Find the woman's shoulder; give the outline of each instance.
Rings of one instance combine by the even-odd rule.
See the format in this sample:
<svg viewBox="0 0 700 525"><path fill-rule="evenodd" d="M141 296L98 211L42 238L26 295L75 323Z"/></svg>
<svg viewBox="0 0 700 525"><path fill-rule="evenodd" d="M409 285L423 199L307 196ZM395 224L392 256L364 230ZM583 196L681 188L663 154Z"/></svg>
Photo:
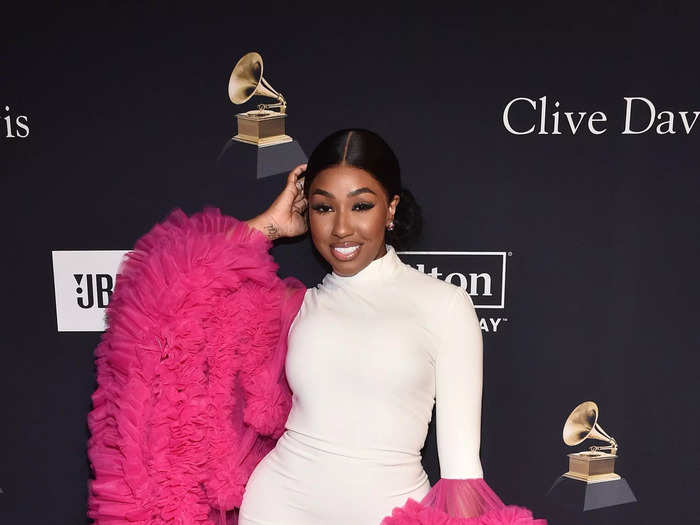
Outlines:
<svg viewBox="0 0 700 525"><path fill-rule="evenodd" d="M409 289L412 294L417 294L422 298L432 303L437 306L446 304L453 299L455 295L460 293L460 291L466 293L461 287L433 276L425 273L409 265L404 263L401 278L402 281L401 286Z"/></svg>

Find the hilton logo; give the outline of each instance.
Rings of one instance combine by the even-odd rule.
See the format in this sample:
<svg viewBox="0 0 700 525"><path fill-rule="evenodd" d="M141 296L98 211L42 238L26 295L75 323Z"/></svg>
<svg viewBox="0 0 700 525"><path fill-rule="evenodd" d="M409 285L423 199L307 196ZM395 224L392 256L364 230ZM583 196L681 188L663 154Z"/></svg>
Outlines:
<svg viewBox="0 0 700 525"><path fill-rule="evenodd" d="M476 309L504 309L506 297L506 252L473 252L451 251L404 251L399 253L402 261L431 276L461 287L469 294ZM479 321L483 332L497 332L501 323L506 322L508 318L494 317L482 317Z"/></svg>
<svg viewBox="0 0 700 525"><path fill-rule="evenodd" d="M471 296L476 309L482 308L501 309L505 307L506 252L462 252L440 251L407 251L398 252L401 256L402 261L433 277L441 279L461 287Z"/></svg>

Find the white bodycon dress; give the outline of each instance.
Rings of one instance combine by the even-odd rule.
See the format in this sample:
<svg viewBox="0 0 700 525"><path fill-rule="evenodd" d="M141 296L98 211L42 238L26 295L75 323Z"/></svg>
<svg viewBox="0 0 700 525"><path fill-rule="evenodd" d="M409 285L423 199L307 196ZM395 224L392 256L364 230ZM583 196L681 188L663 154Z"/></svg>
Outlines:
<svg viewBox="0 0 700 525"><path fill-rule="evenodd" d="M387 253L351 277L328 274L318 286L307 290L300 309L289 330L285 373L293 393L292 406L283 434L272 451L261 460L248 481L239 516L239 525L376 525L396 507L404 505L408 497L420 501L430 488L420 457L435 401L438 451L442 478L466 479L483 477L479 454L482 383L482 335L472 301L463 289L425 274L401 262L393 247L387 244Z"/></svg>

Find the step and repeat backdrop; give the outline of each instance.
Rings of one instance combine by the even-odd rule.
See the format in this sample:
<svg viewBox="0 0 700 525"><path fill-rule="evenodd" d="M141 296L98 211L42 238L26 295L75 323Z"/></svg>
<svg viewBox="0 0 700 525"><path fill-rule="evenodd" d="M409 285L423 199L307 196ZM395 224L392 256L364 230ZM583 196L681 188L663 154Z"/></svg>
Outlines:
<svg viewBox="0 0 700 525"><path fill-rule="evenodd" d="M449 12L404 12L350 3L333 15L307 6L292 10L265 3L254 6L57 7L4 13L0 97L0 145L3 239L3 336L1 346L0 523L87 524L87 416L95 387L94 350L105 327L104 312L116 284L119 264L138 238L177 207L190 214L210 205L242 220L262 212L283 187L286 173L264 172L256 146L230 140L236 132L235 114L275 100L257 97L235 106L226 89L233 66L245 53L256 50L264 59L264 78L287 99L286 131L303 159L324 136L339 128L364 127L380 133L398 154L405 184L423 207L425 227L422 239L399 255L408 265L468 290L476 307L485 341L482 456L486 480L506 502L528 506L552 525L690 523L697 519L693 499L698 489L698 338L697 331L700 114L700 75L697 68L698 9L647 6L574 9L564 5L533 8L475 7ZM570 447L562 441L563 424L576 405L590 399L599 405L599 423L619 444L616 472L627 480L638 502L583 513L564 508L545 494L568 466L568 455L596 442ZM329 271L308 238L278 241L272 251L282 277L294 275L312 287ZM433 424L422 457L432 482L440 477Z"/></svg>

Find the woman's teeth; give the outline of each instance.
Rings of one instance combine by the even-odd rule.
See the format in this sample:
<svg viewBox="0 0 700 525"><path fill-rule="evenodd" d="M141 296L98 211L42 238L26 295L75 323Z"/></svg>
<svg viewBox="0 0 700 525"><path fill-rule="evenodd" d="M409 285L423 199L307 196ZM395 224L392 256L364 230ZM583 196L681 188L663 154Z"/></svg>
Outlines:
<svg viewBox="0 0 700 525"><path fill-rule="evenodd" d="M348 254L354 252L358 247L359 246L354 246L352 247L336 247L335 249L340 252L344 254Z"/></svg>
<svg viewBox="0 0 700 525"><path fill-rule="evenodd" d="M359 244L354 246L346 247L332 247L332 251L335 256L343 260L348 260L354 257L359 249Z"/></svg>

